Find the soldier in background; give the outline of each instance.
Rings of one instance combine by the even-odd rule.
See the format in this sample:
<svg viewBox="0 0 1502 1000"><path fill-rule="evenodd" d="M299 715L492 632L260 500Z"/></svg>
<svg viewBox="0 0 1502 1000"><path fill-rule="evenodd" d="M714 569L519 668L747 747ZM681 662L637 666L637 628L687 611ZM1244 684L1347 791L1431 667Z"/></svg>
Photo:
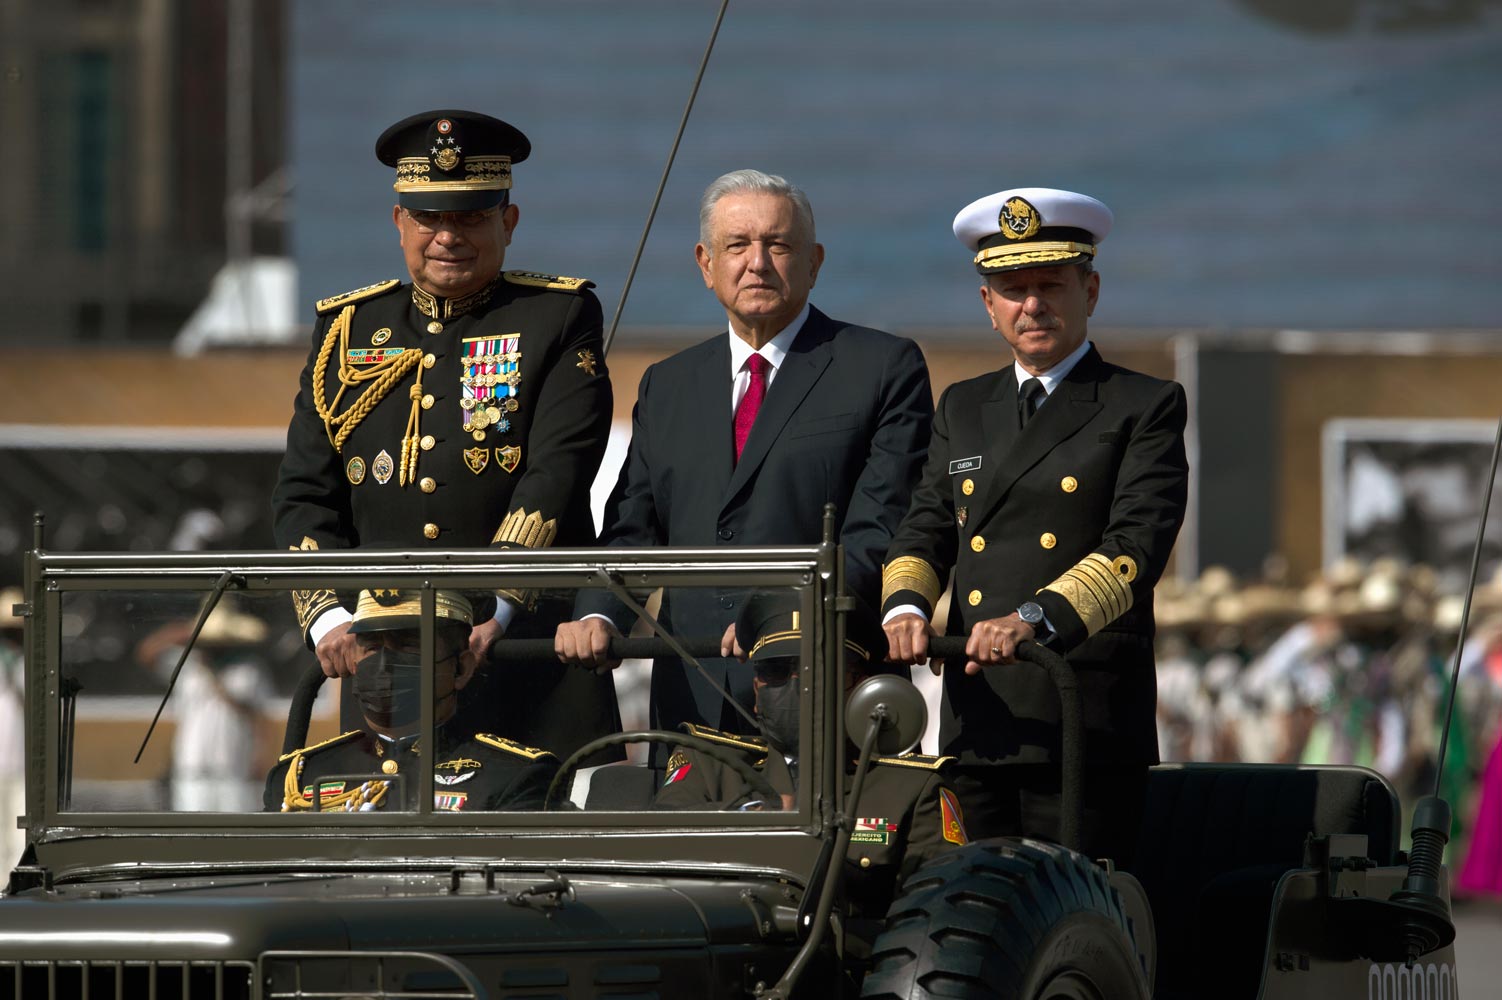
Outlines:
<svg viewBox="0 0 1502 1000"><path fill-rule="evenodd" d="M438 110L410 116L387 129L375 144L378 159L396 169L393 218L410 281L383 281L320 301L312 347L301 381L273 503L276 542L294 549L519 547L584 546L595 542L588 490L604 451L612 414L612 394L601 343L602 313L588 280L502 268L520 215L510 196L513 165L527 158L531 144L518 129L491 116L458 110ZM508 589L482 608L469 640L482 665L472 703L482 714L476 723L509 732L565 755L589 739L620 729L612 680L551 661L490 667L483 659L497 636L550 636L572 603ZM332 590L297 594L298 620L328 677L349 677L359 656L347 609ZM343 716L349 725L359 717L346 697Z"/></svg>

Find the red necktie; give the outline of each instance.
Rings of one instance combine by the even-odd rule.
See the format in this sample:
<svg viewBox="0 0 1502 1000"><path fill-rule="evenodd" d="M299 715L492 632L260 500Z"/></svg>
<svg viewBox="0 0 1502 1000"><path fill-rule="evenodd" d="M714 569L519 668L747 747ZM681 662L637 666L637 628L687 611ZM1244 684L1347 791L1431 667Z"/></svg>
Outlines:
<svg viewBox="0 0 1502 1000"><path fill-rule="evenodd" d="M734 430L735 456L738 462L766 393L767 385L766 377L771 367L767 359L758 353L754 353L747 360L746 365L750 373L750 381L746 392L735 410L733 426Z"/></svg>

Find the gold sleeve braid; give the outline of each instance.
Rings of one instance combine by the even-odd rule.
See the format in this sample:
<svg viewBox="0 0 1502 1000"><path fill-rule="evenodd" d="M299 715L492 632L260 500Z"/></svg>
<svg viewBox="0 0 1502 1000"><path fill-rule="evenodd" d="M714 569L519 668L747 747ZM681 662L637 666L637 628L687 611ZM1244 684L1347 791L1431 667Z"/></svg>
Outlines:
<svg viewBox="0 0 1502 1000"><path fill-rule="evenodd" d="M1088 635L1093 635L1132 607L1134 599L1130 584L1137 576L1137 565L1131 557L1123 555L1112 559L1100 553L1091 553L1043 589L1059 594L1073 607L1084 625Z"/></svg>
<svg viewBox="0 0 1502 1000"><path fill-rule="evenodd" d="M492 544L503 544L536 549L549 548L557 534L557 518L552 518L544 522L540 510L529 513L522 508L516 508L505 517L492 540ZM496 593L519 605L533 607L536 595L529 591L501 589Z"/></svg>
<svg viewBox="0 0 1502 1000"><path fill-rule="evenodd" d="M937 603L941 590L938 574L932 566L918 557L902 556L884 566L882 580L882 605L895 593L905 590L913 591L923 596L931 607Z"/></svg>
<svg viewBox="0 0 1502 1000"><path fill-rule="evenodd" d="M330 589L308 591L293 591L291 595L299 627L306 634L309 628L321 614L333 607L339 606L340 602L334 591ZM288 547L293 551L315 551L319 548L317 541L306 535L299 545Z"/></svg>

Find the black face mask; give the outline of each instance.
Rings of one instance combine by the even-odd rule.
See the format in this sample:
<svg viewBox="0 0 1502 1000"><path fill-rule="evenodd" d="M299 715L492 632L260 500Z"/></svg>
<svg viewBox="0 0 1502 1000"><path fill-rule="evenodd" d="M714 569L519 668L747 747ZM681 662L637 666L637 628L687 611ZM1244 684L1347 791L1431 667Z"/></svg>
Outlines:
<svg viewBox="0 0 1502 1000"><path fill-rule="evenodd" d="M354 678L354 695L364 714L375 723L384 727L398 728L413 724L419 717L421 705L421 655L383 648L358 661ZM438 660L439 664L456 657L456 653Z"/></svg>
<svg viewBox="0 0 1502 1000"><path fill-rule="evenodd" d="M779 684L768 684L759 688L757 695L757 710L764 735L775 748L785 754L796 753L798 748L800 713L800 689L794 678Z"/></svg>

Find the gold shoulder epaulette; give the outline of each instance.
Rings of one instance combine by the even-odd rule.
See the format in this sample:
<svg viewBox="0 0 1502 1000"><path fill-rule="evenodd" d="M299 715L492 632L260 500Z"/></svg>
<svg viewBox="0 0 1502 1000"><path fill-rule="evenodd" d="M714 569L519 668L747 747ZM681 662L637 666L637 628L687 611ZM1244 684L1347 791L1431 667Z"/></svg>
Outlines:
<svg viewBox="0 0 1502 1000"><path fill-rule="evenodd" d="M530 760L536 760L546 757L555 757L552 753L545 750L524 745L508 739L489 734L477 733L474 738L480 742L490 746Z"/></svg>
<svg viewBox="0 0 1502 1000"><path fill-rule="evenodd" d="M398 279L389 279L320 300L315 305L316 313L321 315L350 304L385 293L401 283Z"/></svg>
<svg viewBox="0 0 1502 1000"><path fill-rule="evenodd" d="M878 763L896 766L929 770L938 770L947 764L956 760L955 756L933 756L918 754L910 754L896 757L881 756L873 759Z"/></svg>
<svg viewBox="0 0 1502 1000"><path fill-rule="evenodd" d="M691 723L683 723L683 729L690 735L745 750L765 753L770 745L764 738L729 733Z"/></svg>
<svg viewBox="0 0 1502 1000"><path fill-rule="evenodd" d="M503 273L505 280L510 283L531 287L545 288L558 291L577 292L594 286L594 282L587 279L520 270L510 270Z"/></svg>
<svg viewBox="0 0 1502 1000"><path fill-rule="evenodd" d="M363 735L360 730L346 732L318 743L281 755L278 759L278 763L284 762L296 756L309 753L341 742L353 737Z"/></svg>

